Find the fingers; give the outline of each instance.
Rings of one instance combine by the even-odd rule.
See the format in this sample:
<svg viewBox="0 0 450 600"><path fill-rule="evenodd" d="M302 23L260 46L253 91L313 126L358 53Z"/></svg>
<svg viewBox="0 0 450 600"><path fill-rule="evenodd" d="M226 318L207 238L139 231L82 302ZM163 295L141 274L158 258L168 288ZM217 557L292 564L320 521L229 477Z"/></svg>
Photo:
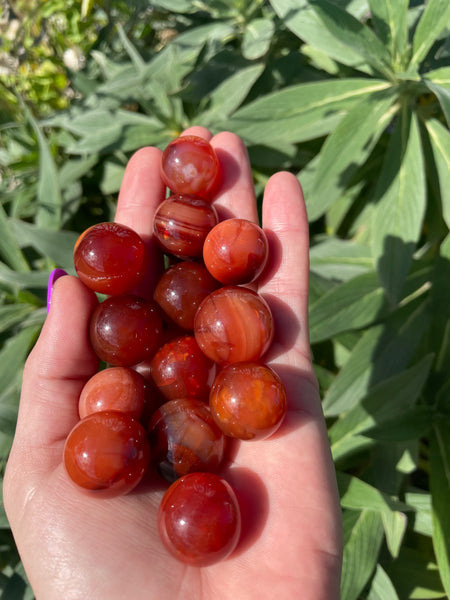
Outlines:
<svg viewBox="0 0 450 600"><path fill-rule="evenodd" d="M154 214L159 204L164 200L166 189L161 179L160 174L161 151L153 147L144 147L136 152L131 158L127 165L120 190L116 210L115 221L128 226L135 230L143 239L147 247L149 258L149 263L147 271L142 282L133 292L144 297L151 297L151 292L162 269L162 255L154 241L152 234Z"/></svg>
<svg viewBox="0 0 450 600"><path fill-rule="evenodd" d="M214 201L214 205L218 210L220 218L238 217L257 222L258 216L251 169L246 147L240 138L231 132L222 132L211 138L211 144L215 150L221 167L222 179L220 187Z"/></svg>
<svg viewBox="0 0 450 600"><path fill-rule="evenodd" d="M45 468L44 460L41 453L33 453L32 449L60 444L78 419L78 397L85 382L98 368L98 360L90 347L88 327L90 315L97 303L96 295L82 284L76 277L64 276L55 283L50 310L38 340L28 359L24 369L22 393L16 432L15 445L26 445L30 459L38 461L40 467ZM60 449L55 456L56 465L61 459Z"/></svg>

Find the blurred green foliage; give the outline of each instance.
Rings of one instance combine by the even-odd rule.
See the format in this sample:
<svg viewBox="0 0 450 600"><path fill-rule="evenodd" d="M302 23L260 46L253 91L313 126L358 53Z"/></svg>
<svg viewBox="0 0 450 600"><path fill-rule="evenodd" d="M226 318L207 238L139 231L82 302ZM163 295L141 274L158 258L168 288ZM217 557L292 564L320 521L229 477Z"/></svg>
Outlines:
<svg viewBox="0 0 450 600"><path fill-rule="evenodd" d="M51 0L45 2L11 3L9 17L1 22L5 32L17 18L17 36L3 38L1 55L11 67L2 84L0 250L0 453L4 464L13 435L23 363L44 319L47 273L57 265L72 271L72 246L79 232L94 222L111 219L125 165L132 152L145 144L162 147L192 123L238 133L248 145L258 198L272 172L286 168L297 174L304 189L310 221L311 245L310 327L312 347L341 495L345 542L341 600L393 600L447 598L450 594L450 525L447 502L450 497L450 305L450 61L450 5L447 0L211 0L185 0L84 2ZM32 598L6 520L2 515L2 598Z"/></svg>

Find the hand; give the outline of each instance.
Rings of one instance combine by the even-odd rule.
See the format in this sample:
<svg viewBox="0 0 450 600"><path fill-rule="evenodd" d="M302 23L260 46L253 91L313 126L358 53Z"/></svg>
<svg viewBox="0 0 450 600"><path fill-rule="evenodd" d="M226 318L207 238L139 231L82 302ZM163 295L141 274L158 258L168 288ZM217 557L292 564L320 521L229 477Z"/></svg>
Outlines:
<svg viewBox="0 0 450 600"><path fill-rule="evenodd" d="M281 375L287 390L289 411L280 429L267 440L239 443L232 463L222 473L235 489L242 509L243 533L236 551L224 562L201 569L181 564L167 554L157 534L157 509L164 490L160 481L144 481L128 495L111 499L92 498L75 488L66 475L61 461L65 438L78 419L77 406L79 393L86 381L99 367L88 341L88 319L98 299L76 277L64 276L55 283L50 311L39 338L25 366L16 435L4 479L4 504L22 560L37 600L144 600L269 599L338 600L341 562L340 513L334 472L320 400L310 356L307 315L309 261L308 225L301 189L295 176L282 171L269 178L264 195L262 223L270 241L271 265L258 289L272 307L277 334L265 360ZM152 216L166 193L159 175L160 150L150 147L139 150L128 163L119 197L115 220L133 227L147 242L152 256L145 289L151 289L162 266L162 256L151 241ZM258 221L250 167L245 147L236 135L224 132L213 137L204 128L194 127L185 132L208 138L217 151L225 176L214 203L220 213Z"/></svg>

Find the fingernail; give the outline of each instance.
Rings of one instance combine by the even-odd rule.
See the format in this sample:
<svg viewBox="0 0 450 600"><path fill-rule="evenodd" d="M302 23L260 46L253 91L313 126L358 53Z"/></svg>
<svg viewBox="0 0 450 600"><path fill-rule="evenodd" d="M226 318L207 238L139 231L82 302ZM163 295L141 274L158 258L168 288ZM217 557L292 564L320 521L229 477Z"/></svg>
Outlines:
<svg viewBox="0 0 450 600"><path fill-rule="evenodd" d="M48 281L47 302L47 315L50 309L52 293L55 282L61 277L68 274L67 272L60 268L56 268L50 273Z"/></svg>

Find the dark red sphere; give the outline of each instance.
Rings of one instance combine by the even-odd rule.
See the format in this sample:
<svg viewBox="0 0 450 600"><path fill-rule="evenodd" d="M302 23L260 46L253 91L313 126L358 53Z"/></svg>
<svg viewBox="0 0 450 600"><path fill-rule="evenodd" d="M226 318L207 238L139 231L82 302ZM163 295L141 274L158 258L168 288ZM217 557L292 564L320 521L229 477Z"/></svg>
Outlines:
<svg viewBox="0 0 450 600"><path fill-rule="evenodd" d="M63 460L66 470L71 480L82 489L103 497L112 497L128 493L140 482L148 466L150 457L150 449L145 429L139 422L128 415L117 411L108 411L91 414L77 423L67 437L64 449Z"/></svg>
<svg viewBox="0 0 450 600"><path fill-rule="evenodd" d="M90 321L90 339L94 350L101 360L115 366L132 366L151 357L161 344L163 327L162 320L159 310L154 303L133 295L124 295L107 298L95 308Z"/></svg>
<svg viewBox="0 0 450 600"><path fill-rule="evenodd" d="M74 266L80 280L88 287L99 293L110 295L117 295L131 291L142 279L145 274L148 263L148 257L145 245L140 236L133 229L118 223L106 222L92 226L80 235L75 245L74 252Z"/></svg>
<svg viewBox="0 0 450 600"><path fill-rule="evenodd" d="M200 304L209 294L220 286L219 282L214 279L203 264L187 260L171 266L162 275L156 285L153 298L173 323L185 330L193 330L195 314Z"/></svg>
<svg viewBox="0 0 450 600"><path fill-rule="evenodd" d="M216 563L228 557L236 547L239 540L241 529L241 517L239 505L233 489L227 481L213 473L193 473L176 480L166 492L161 502L158 517L158 525L161 538L168 551L180 561L194 566L201 567Z"/></svg>
<svg viewBox="0 0 450 600"><path fill-rule="evenodd" d="M173 339L162 346L155 354L150 363L152 379L167 400L183 398L196 398L200 400L208 401L209 393L214 374L215 368L213 361L202 352L197 343L194 336L187 335Z"/></svg>

